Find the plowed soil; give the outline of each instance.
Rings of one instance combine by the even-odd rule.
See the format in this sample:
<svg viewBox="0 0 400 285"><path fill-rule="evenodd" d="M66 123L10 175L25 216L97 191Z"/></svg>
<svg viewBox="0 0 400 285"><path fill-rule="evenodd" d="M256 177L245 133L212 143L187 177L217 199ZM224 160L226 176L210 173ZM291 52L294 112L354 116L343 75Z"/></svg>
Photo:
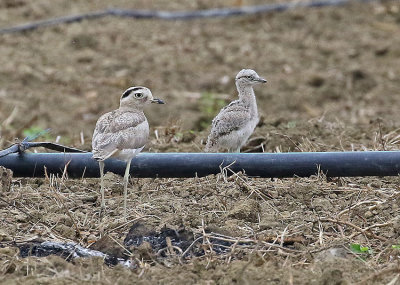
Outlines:
<svg viewBox="0 0 400 285"><path fill-rule="evenodd" d="M223 105L236 98L234 77L241 68L252 68L268 80L268 84L254 88L262 120L242 152L398 150L400 141L400 5L398 0L320 8L301 8L280 13L240 17L178 21L144 20L108 17L43 28L23 33L0 35L0 147L4 148L27 135L51 128L40 140L55 141L90 151L92 133L98 116L117 107L120 94L129 86L140 85L150 87L155 97L165 100L168 104L149 107L146 112L151 128L150 141L144 151L155 152L201 152L204 146L211 120ZM398 177L364 177L327 179L322 172L310 178L268 179L248 177L242 173L185 179L130 179L127 222L122 218L123 193L122 178L111 173L106 174L106 216L100 220L99 180L84 178L78 180L51 176L43 179L17 178L4 169L0 170L0 284L64 284L77 283L124 284L128 282L142 284L383 284L398 284L400 280L400 181ZM106 9L110 1L18 1L0 1L0 28L42 19ZM107 265L102 258L65 259L59 256L37 257L22 257L16 245L34 241L74 242L133 262L134 268ZM188 254L170 244L157 251L148 243L126 246L124 240L133 225L143 227L146 233L159 233L166 229L192 234L192 249L203 254ZM189 10L259 4L265 1L209 1L113 1L113 7L135 9Z"/></svg>

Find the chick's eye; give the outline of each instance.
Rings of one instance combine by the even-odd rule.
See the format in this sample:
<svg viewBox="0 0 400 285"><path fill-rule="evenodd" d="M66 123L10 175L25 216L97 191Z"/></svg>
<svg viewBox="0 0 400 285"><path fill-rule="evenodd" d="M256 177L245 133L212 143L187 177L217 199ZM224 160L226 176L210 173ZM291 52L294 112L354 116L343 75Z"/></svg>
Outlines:
<svg viewBox="0 0 400 285"><path fill-rule="evenodd" d="M141 93L135 93L134 97L137 98L143 98L143 94Z"/></svg>
<svg viewBox="0 0 400 285"><path fill-rule="evenodd" d="M247 79L252 79L252 76L246 76Z"/></svg>

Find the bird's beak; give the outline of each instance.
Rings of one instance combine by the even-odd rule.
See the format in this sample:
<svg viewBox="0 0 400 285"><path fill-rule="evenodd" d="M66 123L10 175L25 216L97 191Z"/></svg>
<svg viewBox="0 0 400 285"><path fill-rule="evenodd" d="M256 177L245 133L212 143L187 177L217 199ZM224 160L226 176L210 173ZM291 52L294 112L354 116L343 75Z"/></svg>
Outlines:
<svg viewBox="0 0 400 285"><path fill-rule="evenodd" d="M267 80L263 78L260 77L255 80L261 83L267 83Z"/></svg>
<svg viewBox="0 0 400 285"><path fill-rule="evenodd" d="M162 100L160 99L153 99L152 98L151 103L164 104L166 103Z"/></svg>

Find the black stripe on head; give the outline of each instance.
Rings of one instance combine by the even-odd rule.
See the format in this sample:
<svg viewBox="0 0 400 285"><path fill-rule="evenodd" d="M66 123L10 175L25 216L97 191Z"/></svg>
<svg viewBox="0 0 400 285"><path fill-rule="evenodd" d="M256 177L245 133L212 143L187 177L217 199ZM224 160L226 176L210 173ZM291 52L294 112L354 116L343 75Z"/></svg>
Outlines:
<svg viewBox="0 0 400 285"><path fill-rule="evenodd" d="M142 87L132 87L134 88L130 88L125 91L122 96L122 98L126 98L127 97L134 91L136 91L142 89Z"/></svg>
<svg viewBox="0 0 400 285"><path fill-rule="evenodd" d="M127 90L123 93L122 98L125 98L129 96L129 95L132 91L133 90L129 89Z"/></svg>
<svg viewBox="0 0 400 285"><path fill-rule="evenodd" d="M142 87L135 87L131 89L131 91L135 91L143 89Z"/></svg>

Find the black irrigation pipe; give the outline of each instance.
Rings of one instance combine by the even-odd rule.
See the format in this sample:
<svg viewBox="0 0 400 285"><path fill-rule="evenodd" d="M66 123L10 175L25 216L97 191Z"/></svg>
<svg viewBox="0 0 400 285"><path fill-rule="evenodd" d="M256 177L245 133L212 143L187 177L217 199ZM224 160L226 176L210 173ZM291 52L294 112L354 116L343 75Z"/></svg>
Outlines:
<svg viewBox="0 0 400 285"><path fill-rule="evenodd" d="M363 3L372 2L377 0L313 0L313 1L271 4L267 4L254 6L246 6L231 8L222 8L205 10L189 11L178 11L174 12L151 10L132 10L112 8L101 11L92 12L43 20L11 27L0 29L0 34L7 34L38 29L36 28L51 26L65 23L69 23L100 18L107 16L128 17L128 18L147 19L176 20L190 20L202 18L224 17L259 14L273 12L280 12L300 7L307 8L315 7L336 6L343 5L352 2L359 2Z"/></svg>
<svg viewBox="0 0 400 285"><path fill-rule="evenodd" d="M228 175L233 173L228 168L234 172L243 171L249 176L264 177L307 177L317 174L321 171L331 177L374 176L397 176L400 172L400 151L362 151L358 152L341 152L275 153L243 153L239 154L217 153L142 153L133 159L130 171L133 176L138 177L188 177L203 176L220 173L224 168ZM91 153L38 153L26 154L10 154L0 158L0 165L12 170L15 177L45 177L45 169L49 173L61 175L67 164L67 173L69 178L93 177L99 177L99 170L98 163L93 159ZM105 170L123 175L125 168L125 163L110 158L105 165Z"/></svg>

